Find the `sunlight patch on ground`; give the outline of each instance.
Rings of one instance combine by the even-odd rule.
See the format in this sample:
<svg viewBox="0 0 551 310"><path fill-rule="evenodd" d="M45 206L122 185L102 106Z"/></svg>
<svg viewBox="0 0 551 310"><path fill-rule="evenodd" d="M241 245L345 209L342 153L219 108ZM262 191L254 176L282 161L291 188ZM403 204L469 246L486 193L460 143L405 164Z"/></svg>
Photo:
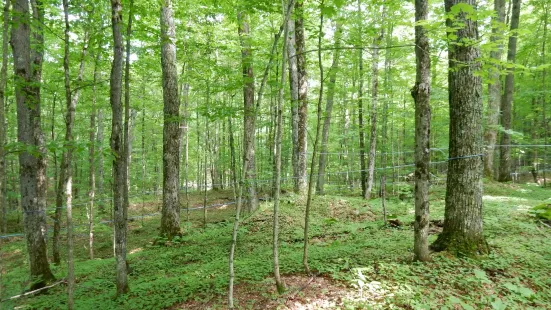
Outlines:
<svg viewBox="0 0 551 310"><path fill-rule="evenodd" d="M134 254L142 251L144 249L140 247L141 248L136 248L130 251L129 254Z"/></svg>
<svg viewBox="0 0 551 310"><path fill-rule="evenodd" d="M527 199L523 198L512 197L502 196L494 196L484 195L483 198L483 200L488 201L499 201L503 202L516 201L527 201Z"/></svg>

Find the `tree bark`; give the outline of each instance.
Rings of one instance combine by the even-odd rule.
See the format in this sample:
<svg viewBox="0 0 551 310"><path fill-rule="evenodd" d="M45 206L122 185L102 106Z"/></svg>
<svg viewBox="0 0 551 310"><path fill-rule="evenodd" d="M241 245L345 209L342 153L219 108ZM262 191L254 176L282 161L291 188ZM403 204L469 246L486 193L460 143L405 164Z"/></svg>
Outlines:
<svg viewBox="0 0 551 310"><path fill-rule="evenodd" d="M416 76L416 82L411 92L415 102L415 163L416 167L415 174L415 211L414 234L414 259L418 261L430 261L428 245L429 215L429 184L430 176L429 172L430 160L430 133L431 111L430 103L431 81L431 69L430 48L427 29L423 25L417 24L415 30ZM415 17L416 23L423 22L428 20L428 0L415 0Z"/></svg>
<svg viewBox="0 0 551 310"><path fill-rule="evenodd" d="M289 67L289 82L291 101L291 123L292 153L293 183L295 191L299 188L299 176L300 178L298 162L299 164L299 153L298 148L299 144L298 123L299 125L298 106L298 74L296 50L295 23L294 18L288 20L287 24L288 30L288 38L287 47Z"/></svg>
<svg viewBox="0 0 551 310"><path fill-rule="evenodd" d="M484 166L484 175L488 178L492 179L494 175L494 154L498 128L500 104L502 96L502 85L500 75L501 65L499 64L501 60L504 46L500 43L503 35L502 27L505 21L505 0L494 0L494 8L496 15L492 20L492 32L491 41L497 43L497 47L490 52L490 57L494 63L490 68L490 82L488 85L488 105L486 113L486 126L484 136L484 140L486 147Z"/></svg>
<svg viewBox="0 0 551 310"><path fill-rule="evenodd" d="M340 48L340 42L342 35L342 26L340 22L337 22L336 26L334 39L335 41L334 46L335 48L333 56L333 61L328 75L329 79L328 86L324 121L322 133L321 150L319 160L318 174L316 186L316 192L319 196L324 194L325 170L327 162L328 152L329 129L330 129L333 105L334 100L336 79L339 68Z"/></svg>
<svg viewBox="0 0 551 310"><path fill-rule="evenodd" d="M19 153L21 205L24 213L24 221L31 276L34 282L31 286L31 290L42 288L49 282L55 279L50 269L47 256L47 249L46 236L47 232L46 219L46 162L44 142L44 137L41 129L40 106L41 101L40 94L44 41L42 25L44 18L43 4L38 0L31 0L32 18L29 9L29 0L14 0L11 36L11 42L14 58L15 91L17 106L18 134L18 142L24 144L29 150Z"/></svg>
<svg viewBox="0 0 551 310"><path fill-rule="evenodd" d="M307 192L307 200L305 210L304 233L303 264L306 274L311 274L311 273L308 261L309 251L309 232L310 212L312 200L314 183L316 156L318 149L319 140L322 124L321 120L322 114L322 104L324 88L324 70L322 60L322 43L324 20L324 0L321 0L320 7L320 19L319 26L318 47L318 63L320 75L320 86L317 105L317 114L316 133L314 141L313 150L310 167L310 174Z"/></svg>
<svg viewBox="0 0 551 310"><path fill-rule="evenodd" d="M297 150L298 154L298 159L297 168L298 172L295 192L304 194L307 189L307 157L308 105L308 79L306 65L304 22L304 0L299 0L295 2L295 38L298 80L298 146Z"/></svg>
<svg viewBox="0 0 551 310"><path fill-rule="evenodd" d="M114 56L112 64L110 80L110 103L112 111L112 115L111 150L113 154L113 196L114 218L115 233L114 242L116 262L116 290L117 296L125 294L129 291L127 275L126 250L127 228L127 210L124 206L124 192L127 185L125 181L126 163L124 155L123 130L122 80L123 70L123 40L121 28L122 20L122 6L120 0L111 0L112 14L112 28L114 44Z"/></svg>
<svg viewBox="0 0 551 310"><path fill-rule="evenodd" d="M376 154L377 132L377 116L378 94L378 85L379 83L378 78L379 46L384 37L384 29L382 26L381 34L379 37L374 39L372 55L372 74L371 78L372 83L371 88L371 118L370 124L371 128L370 133L370 143L368 159L367 183L364 198L366 199L370 199L374 183Z"/></svg>
<svg viewBox="0 0 551 310"><path fill-rule="evenodd" d="M8 47L9 40L8 36L9 30L9 20L10 0L6 0L3 9L3 22L2 45L2 62L0 72L0 207L1 217L0 230L3 234L7 232L7 208L6 193L7 195L6 186L6 163L5 156L6 132L5 95L5 89L7 81L7 76L8 58L9 54Z"/></svg>
<svg viewBox="0 0 551 310"><path fill-rule="evenodd" d="M172 5L172 0L166 0L162 3L161 10L161 53L163 81L164 122L163 137L163 205L161 223L161 234L171 239L181 233L180 224L179 185L180 151L180 100L178 92L178 78L176 58L176 36Z"/></svg>
<svg viewBox="0 0 551 310"><path fill-rule="evenodd" d="M509 145L511 144L511 136L510 132L511 128L512 106L513 102L515 70L514 68L508 68L504 87L504 94L501 100L501 124L504 130L501 134L500 139L500 162L498 180L500 182L507 182L512 180L511 171L511 149ZM514 65L516 56L517 45L517 41L520 12L520 0L513 0L511 22L510 30L512 34L509 38L508 46L507 61L509 64Z"/></svg>
<svg viewBox="0 0 551 310"><path fill-rule="evenodd" d="M243 79L244 117L243 160L245 164L243 172L246 197L245 201L248 212L256 210L258 206L258 202L256 186L256 170L255 147L255 138L254 136L256 124L256 112L254 96L254 84L253 61L248 16L243 12L238 13L239 26L238 30L241 46Z"/></svg>
<svg viewBox="0 0 551 310"><path fill-rule="evenodd" d="M89 191L88 196L90 201L89 202L87 215L88 219L89 247L89 258L94 260L94 208L96 189L96 133L97 129L96 123L97 105L96 84L99 77L98 67L101 53L97 50L94 65L93 82L92 112L90 115L90 121L89 138L90 142L89 153Z"/></svg>
<svg viewBox="0 0 551 310"><path fill-rule="evenodd" d="M461 42L473 42L478 40L478 23L469 17L466 12L460 12L453 20L447 19L446 23L448 28L457 27L457 32L447 34L450 41L448 49L449 57L449 70L448 75L450 114L449 149L449 156L445 208L445 217L443 231L432 245L433 249L438 251L447 250L457 255L465 255L470 256L482 253L487 253L489 249L483 234L482 207L482 171L483 167L482 152L482 104L481 100L482 90L480 71L480 50L477 44L457 44ZM452 7L460 3L470 5L476 10L476 0L445 0L446 13L450 12ZM450 34L455 34L456 38L451 38Z"/></svg>

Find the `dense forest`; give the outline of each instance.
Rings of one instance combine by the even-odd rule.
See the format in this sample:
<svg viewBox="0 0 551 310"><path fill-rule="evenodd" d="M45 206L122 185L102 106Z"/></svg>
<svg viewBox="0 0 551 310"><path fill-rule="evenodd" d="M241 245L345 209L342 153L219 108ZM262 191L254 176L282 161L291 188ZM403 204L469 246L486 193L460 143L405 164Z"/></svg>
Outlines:
<svg viewBox="0 0 551 310"><path fill-rule="evenodd" d="M160 1L120 0L4 0L0 80L0 309L8 309L510 309L551 309L551 80L550 71L551 0L413 0L164 0Z"/></svg>

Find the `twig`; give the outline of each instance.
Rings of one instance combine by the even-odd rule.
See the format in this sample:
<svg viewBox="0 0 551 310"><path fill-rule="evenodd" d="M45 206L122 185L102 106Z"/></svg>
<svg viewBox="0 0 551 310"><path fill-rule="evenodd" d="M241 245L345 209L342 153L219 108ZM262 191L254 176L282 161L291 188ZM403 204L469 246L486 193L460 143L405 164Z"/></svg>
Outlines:
<svg viewBox="0 0 551 310"><path fill-rule="evenodd" d="M541 220L539 220L540 223L547 227L551 229L551 225L547 224Z"/></svg>
<svg viewBox="0 0 551 310"><path fill-rule="evenodd" d="M10 297L0 301L2 302L19 298L27 296L32 295L41 291L46 290L53 287L58 285L62 283L67 283L66 279L62 279L48 286L32 291L28 292L18 295Z"/></svg>

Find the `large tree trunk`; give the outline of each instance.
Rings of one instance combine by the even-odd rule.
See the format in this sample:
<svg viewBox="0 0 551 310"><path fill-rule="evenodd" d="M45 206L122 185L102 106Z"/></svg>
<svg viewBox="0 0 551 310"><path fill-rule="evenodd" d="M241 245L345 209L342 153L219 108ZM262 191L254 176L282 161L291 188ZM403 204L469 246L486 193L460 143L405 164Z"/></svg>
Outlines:
<svg viewBox="0 0 551 310"><path fill-rule="evenodd" d="M299 161L299 154L298 147L299 143L298 126L299 122L298 109L298 74L296 50L295 23L294 19L289 19L287 23L288 31L287 47L289 67L289 82L291 102L291 117L292 151L293 182L295 189L299 188L299 169L298 165Z"/></svg>
<svg viewBox="0 0 551 310"><path fill-rule="evenodd" d="M308 101L307 97L308 91L308 79L306 67L304 14L303 0L298 0L295 4L295 39L297 64L298 82L298 146L297 150L298 154L297 172L298 172L295 192L300 193L305 193L307 186L307 171L306 167L307 163L307 136L308 110Z"/></svg>
<svg viewBox="0 0 551 310"><path fill-rule="evenodd" d="M494 0L494 8L496 15L492 20L493 23L491 41L498 44L496 48L490 52L490 57L496 63L489 69L490 81L488 85L488 104L486 114L486 125L484 139L486 146L484 165L484 175L488 178L493 178L494 174L494 154L497 137L497 133L499 117L499 111L502 94L502 85L500 75L501 66L498 64L501 60L504 46L500 43L503 35L501 29L502 25L505 21L505 0Z"/></svg>
<svg viewBox="0 0 551 310"><path fill-rule="evenodd" d="M498 182L506 182L512 180L511 171L511 149L509 145L511 144L511 136L510 132L511 128L512 109L514 88L514 68L508 68L504 88L504 94L501 100L501 125L505 131L501 131L500 144L500 162L498 178ZM517 30L519 25L520 9L520 0L513 0L511 23L510 29L512 34L509 38L508 46L507 61L510 65L515 63L517 45Z"/></svg>
<svg viewBox="0 0 551 310"><path fill-rule="evenodd" d="M329 131L331 123L332 111L334 99L337 73L339 68L340 48L340 42L342 35L342 27L341 23L337 22L336 27L334 41L335 39L335 50L333 56L333 61L329 73L329 78L325 111L324 123L322 133L321 150L319 160L318 176L316 186L316 192L319 196L324 194L325 172L328 154L328 143Z"/></svg>
<svg viewBox="0 0 551 310"><path fill-rule="evenodd" d="M8 44L9 40L8 36L9 26L9 18L10 0L5 0L3 11L3 22L2 45L2 62L0 72L0 209L1 215L0 232L5 233L7 232L7 208L6 193L7 195L6 186L6 169L5 152L4 148L6 143L6 126L5 103L5 89L7 81L8 53Z"/></svg>
<svg viewBox="0 0 551 310"><path fill-rule="evenodd" d="M164 117L163 142L163 203L161 223L161 235L167 236L170 239L180 233L179 179L180 157L180 117L179 113L180 101L178 90L178 79L176 57L176 37L172 6L172 0L165 0L161 7L161 55L163 87Z"/></svg>
<svg viewBox="0 0 551 310"><path fill-rule="evenodd" d="M30 289L37 289L43 287L54 278L48 263L46 237L47 232L46 221L46 160L43 134L41 129L40 106L40 91L44 41L42 28L44 16L43 6L40 1L31 0L32 10L32 19L28 0L14 0L11 36L11 45L13 50L14 60L15 91L17 106L18 134L18 142L33 150L32 152L24 151L19 154L21 204L24 214L24 221L31 276L35 280Z"/></svg>
<svg viewBox="0 0 551 310"><path fill-rule="evenodd" d="M416 166L415 177L415 207L414 238L414 252L415 260L422 261L426 261L430 260L428 245L429 215L429 182L430 176L429 172L430 160L430 133L431 111L430 105L431 75L430 69L431 65L429 39L428 41L427 29L422 25L416 25L415 29L416 75L416 82L411 92L415 102L415 162ZM428 0L415 0L415 15L416 23L428 20Z"/></svg>
<svg viewBox="0 0 551 310"><path fill-rule="evenodd" d="M116 275L116 285L117 295L126 294L129 290L127 275L126 252L127 222L127 210L124 206L124 194L127 183L125 182L126 162L124 155L123 130L122 80L123 70L123 40L121 28L122 20L122 6L120 0L111 0L112 12L112 28L114 44L114 56L112 64L110 80L110 101L112 112L111 150L113 154L113 196L115 239Z"/></svg>
<svg viewBox="0 0 551 310"><path fill-rule="evenodd" d="M256 210L258 203L256 185L255 140L254 133L255 133L256 113L254 94L254 83L253 62L248 16L241 11L238 15L239 25L238 31L241 44L243 81L244 115L243 157L244 167L243 176L246 196L245 200L248 212Z"/></svg>
<svg viewBox="0 0 551 310"><path fill-rule="evenodd" d="M482 171L483 167L482 152L482 104L481 99L482 91L481 86L482 80L479 72L481 68L480 61L480 50L478 45L465 45L457 43L467 41L472 42L478 40L478 24L464 12L460 12L453 20L447 19L447 27L460 27L454 34L456 38L447 37L450 41L448 49L449 57L449 70L448 75L450 114L449 149L449 155L445 210L444 230L432 246L436 251L447 250L453 253L469 256L488 252L488 247L483 234L482 207ZM470 5L476 10L476 0L445 0L445 10L449 13L452 7L459 3ZM466 63L470 66L460 65Z"/></svg>

